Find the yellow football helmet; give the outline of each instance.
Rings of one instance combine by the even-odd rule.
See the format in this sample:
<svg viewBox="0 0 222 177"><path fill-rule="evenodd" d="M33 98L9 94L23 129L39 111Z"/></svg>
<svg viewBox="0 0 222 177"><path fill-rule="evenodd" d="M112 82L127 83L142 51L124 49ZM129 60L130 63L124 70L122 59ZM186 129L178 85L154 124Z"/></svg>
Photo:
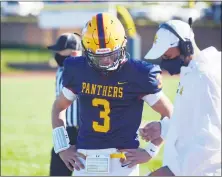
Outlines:
<svg viewBox="0 0 222 177"><path fill-rule="evenodd" d="M91 20L87 22L86 26L82 29L82 43L84 50L86 56L92 66L100 70L105 71L113 70L117 69L120 64L126 59L125 54L126 42L127 42L124 28L120 21L115 16L110 13L100 13L94 16L93 16Z"/></svg>

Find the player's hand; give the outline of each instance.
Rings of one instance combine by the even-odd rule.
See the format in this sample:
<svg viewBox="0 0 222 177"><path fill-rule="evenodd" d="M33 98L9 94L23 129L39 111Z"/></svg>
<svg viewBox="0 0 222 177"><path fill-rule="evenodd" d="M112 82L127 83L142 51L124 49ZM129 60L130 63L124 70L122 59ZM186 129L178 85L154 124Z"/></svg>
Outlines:
<svg viewBox="0 0 222 177"><path fill-rule="evenodd" d="M120 160L122 164L122 167L127 166L130 168L131 168L136 165L139 164L145 163L149 161L152 158L146 150L141 148L137 148L139 149L122 149L118 150L121 152L125 152L125 155L126 159L122 159ZM130 165L125 165L128 164Z"/></svg>
<svg viewBox="0 0 222 177"><path fill-rule="evenodd" d="M151 122L147 124L146 125L144 128L139 129L139 133L143 140L148 141L146 142L151 141L152 141L160 137L161 133L161 126L160 122L154 121L155 122Z"/></svg>
<svg viewBox="0 0 222 177"><path fill-rule="evenodd" d="M74 169L79 171L81 167L83 169L85 168L84 166L79 159L80 158L86 159L86 157L82 154L78 153L75 146L73 145L68 148L68 149L63 151L59 153L60 158L61 158L67 167L70 171L74 171Z"/></svg>

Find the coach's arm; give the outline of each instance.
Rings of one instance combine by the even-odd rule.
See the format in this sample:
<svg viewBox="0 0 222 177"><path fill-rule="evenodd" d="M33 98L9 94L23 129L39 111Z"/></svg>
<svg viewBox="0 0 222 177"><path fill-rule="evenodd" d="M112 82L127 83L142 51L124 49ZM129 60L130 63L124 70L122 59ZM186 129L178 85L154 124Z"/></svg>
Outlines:
<svg viewBox="0 0 222 177"><path fill-rule="evenodd" d="M79 157L86 158L81 154L79 154L76 150L75 146L71 146L69 143L70 141L68 135L66 131L64 121L65 123L64 116L62 116L62 112L70 106L76 98L76 95L71 91L65 87L63 87L63 89L59 96L58 96L54 102L52 109L52 117L53 137L54 149L56 153L58 153L60 157L69 169L72 171L75 169L80 171L80 168L84 168L83 164L82 164L78 158Z"/></svg>

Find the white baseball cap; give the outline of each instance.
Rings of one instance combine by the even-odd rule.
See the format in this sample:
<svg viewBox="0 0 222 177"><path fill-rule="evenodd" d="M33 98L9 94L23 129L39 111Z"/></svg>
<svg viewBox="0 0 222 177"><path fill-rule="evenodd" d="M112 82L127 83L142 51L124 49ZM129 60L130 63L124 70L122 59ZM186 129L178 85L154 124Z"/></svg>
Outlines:
<svg viewBox="0 0 222 177"><path fill-rule="evenodd" d="M147 59L157 59L163 55L169 48L175 47L179 45L179 38L171 32L168 30L164 28L159 28L154 38L154 42L152 47L145 56L144 58ZM185 38L190 39L194 38L194 34L188 23L184 22L180 20L171 20L167 22L166 22L169 26L173 28L181 38L185 40Z"/></svg>

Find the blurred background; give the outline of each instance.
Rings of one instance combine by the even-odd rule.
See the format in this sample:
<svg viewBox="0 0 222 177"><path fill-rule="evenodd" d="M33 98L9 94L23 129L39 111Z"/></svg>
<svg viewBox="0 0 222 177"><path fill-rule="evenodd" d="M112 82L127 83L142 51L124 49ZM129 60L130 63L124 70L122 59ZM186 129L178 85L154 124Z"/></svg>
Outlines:
<svg viewBox="0 0 222 177"><path fill-rule="evenodd" d="M18 54L16 61L8 61L7 65L13 69L19 69L16 63L19 62L30 62L40 62L39 66L48 68L43 63L49 60L46 49L46 46L55 42L56 38L61 34L68 31L80 33L83 26L90 18L94 14L98 12L110 11L117 15L125 25L127 30L129 39L133 39L132 44L137 45L136 49L133 52L134 46L129 45L128 50L133 58L143 58L148 49L152 46L153 38L159 23L172 19L179 19L187 22L189 17L192 17L193 21L193 26L197 43L201 49L211 45L215 46L219 50L221 50L221 20L221 2L217 1L209 2L190 1L176 2L132 2L128 3L123 1L119 2L108 1L104 2L97 2L82 0L77 0L73 1L69 0L59 1L54 0L52 1L31 2L9 1L1 2L1 48L7 49L10 48L19 49L19 53L22 55L23 61L21 61ZM33 49L40 51L42 51L42 53L33 58L32 53ZM118 4L124 7L129 11L127 12L121 8L117 8ZM5 63L3 63L2 73L5 70ZM30 68L32 70L38 66L36 65ZM25 66L21 64L20 69Z"/></svg>
<svg viewBox="0 0 222 177"><path fill-rule="evenodd" d="M50 151L52 146L51 129L51 121L50 117L52 104L55 98L55 72L57 67L54 61L53 56L46 48L46 46L54 43L59 35L66 32L75 32L80 33L86 22L96 13L108 11L116 14L124 25L126 29L128 37L128 44L127 49L133 59L142 59L152 45L154 36L159 24L171 19L179 19L187 22L190 16L193 20L193 28L197 45L202 49L210 46L214 46L221 51L221 1L205 2L189 0L181 2L165 2L151 1L137 2L115 1L97 2L86 0L69 0L59 1L53 0L51 1L26 2L22 1L7 1L1 2L1 112L1 175L31 175L46 176L49 172L49 163ZM166 75L164 78L164 88L165 92L173 102L178 83L178 77L170 78ZM147 174L148 169L155 169L161 166L162 154L162 150L158 157L141 166L141 175ZM152 112L146 105L143 115L145 121L159 119L159 116ZM143 146L145 142L141 141Z"/></svg>

